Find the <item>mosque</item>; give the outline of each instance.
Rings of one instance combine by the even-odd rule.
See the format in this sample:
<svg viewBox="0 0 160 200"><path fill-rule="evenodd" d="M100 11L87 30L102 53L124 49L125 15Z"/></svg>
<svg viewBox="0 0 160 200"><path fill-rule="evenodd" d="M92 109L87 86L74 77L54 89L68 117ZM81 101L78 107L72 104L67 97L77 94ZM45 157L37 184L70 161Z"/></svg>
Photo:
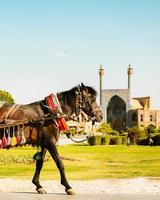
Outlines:
<svg viewBox="0 0 160 200"><path fill-rule="evenodd" d="M128 88L126 89L103 89L103 83L104 69L102 65L100 65L99 74L100 101L100 105L102 109L103 115L103 122L110 123L113 129L118 130L124 130L128 127L138 126L141 127L147 127L147 126L152 124L153 125L158 129L160 129L160 110L153 110L151 106L151 97L148 96L144 97L136 97L132 98L131 95L131 77L133 72L133 68L129 65L127 72L128 76Z"/></svg>

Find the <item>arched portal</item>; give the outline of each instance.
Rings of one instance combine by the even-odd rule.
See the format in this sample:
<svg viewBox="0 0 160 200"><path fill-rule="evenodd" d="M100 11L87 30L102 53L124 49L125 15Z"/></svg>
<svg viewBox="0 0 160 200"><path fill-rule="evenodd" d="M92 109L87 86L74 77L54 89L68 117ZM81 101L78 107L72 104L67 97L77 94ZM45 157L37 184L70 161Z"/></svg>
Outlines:
<svg viewBox="0 0 160 200"><path fill-rule="evenodd" d="M121 98L118 96L116 95L112 97L108 105L107 110L107 123L110 123L113 129L120 131L120 130L124 130L126 127L126 105L125 101Z"/></svg>

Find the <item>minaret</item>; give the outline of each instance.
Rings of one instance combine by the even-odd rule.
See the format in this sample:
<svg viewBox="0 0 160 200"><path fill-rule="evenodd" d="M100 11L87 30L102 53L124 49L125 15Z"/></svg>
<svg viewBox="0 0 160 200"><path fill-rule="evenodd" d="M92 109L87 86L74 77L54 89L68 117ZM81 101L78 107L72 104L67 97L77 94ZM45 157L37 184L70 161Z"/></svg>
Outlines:
<svg viewBox="0 0 160 200"><path fill-rule="evenodd" d="M100 102L100 106L102 106L102 88L103 82L102 84L103 81L104 69L101 63L99 71L99 88Z"/></svg>
<svg viewBox="0 0 160 200"><path fill-rule="evenodd" d="M133 73L133 67L132 69L130 63L127 71L128 75L128 85L129 95L127 112L128 113L126 123L127 121L126 125L129 127L131 127L131 123L132 119L131 121L131 115L129 111L130 111L132 107L131 102L132 97L131 92L131 76Z"/></svg>
<svg viewBox="0 0 160 200"><path fill-rule="evenodd" d="M130 91L131 87L131 76L133 73L133 68L131 68L130 63L127 71L128 75L128 88Z"/></svg>

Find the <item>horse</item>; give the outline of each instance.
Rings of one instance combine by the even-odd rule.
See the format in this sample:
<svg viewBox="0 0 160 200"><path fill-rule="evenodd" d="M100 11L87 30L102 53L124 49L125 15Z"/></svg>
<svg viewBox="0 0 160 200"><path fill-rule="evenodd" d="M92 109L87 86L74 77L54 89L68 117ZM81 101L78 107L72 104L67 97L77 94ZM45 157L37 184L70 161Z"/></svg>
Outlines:
<svg viewBox="0 0 160 200"><path fill-rule="evenodd" d="M81 111L88 116L88 120L90 120L94 123L95 122L101 122L102 118L102 114L101 110L96 101L96 97L97 93L95 89L89 86L87 86L82 83L76 86L69 90L57 93L57 98L59 102L61 109L61 113L65 115L65 120L67 121L71 119L74 114L77 118ZM60 134L60 130L57 124L54 119L49 119L40 124L41 129L39 129L38 136L36 139L39 144L41 148L40 152L41 158L36 160L36 167L32 182L36 187L36 191L41 194L47 193L41 185L39 178L46 152L48 151L53 159L60 173L61 184L65 187L65 192L69 195L75 194L72 188L69 184L64 171L64 165L60 156L57 149L56 142L58 141ZM10 111L13 106L16 107L15 105L7 102L0 108L0 118L1 122L7 114L7 120L13 120L18 122L20 120L31 120L29 126L32 126L32 120L37 121L44 118L44 115L48 115L52 112L52 108L49 107L46 102L46 97L45 99L28 104L22 105L17 106L17 109ZM35 144L35 141L30 140L28 136L29 135L25 135L26 140L26 144Z"/></svg>

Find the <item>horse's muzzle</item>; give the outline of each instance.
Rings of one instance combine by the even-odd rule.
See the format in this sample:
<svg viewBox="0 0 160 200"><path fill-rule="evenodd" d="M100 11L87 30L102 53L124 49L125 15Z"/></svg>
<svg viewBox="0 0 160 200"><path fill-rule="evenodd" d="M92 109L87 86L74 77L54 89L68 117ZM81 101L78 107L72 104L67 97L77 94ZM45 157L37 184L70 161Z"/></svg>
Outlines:
<svg viewBox="0 0 160 200"><path fill-rule="evenodd" d="M102 111L101 110L97 110L94 114L94 115L92 119L93 121L97 122L101 122L103 118Z"/></svg>

